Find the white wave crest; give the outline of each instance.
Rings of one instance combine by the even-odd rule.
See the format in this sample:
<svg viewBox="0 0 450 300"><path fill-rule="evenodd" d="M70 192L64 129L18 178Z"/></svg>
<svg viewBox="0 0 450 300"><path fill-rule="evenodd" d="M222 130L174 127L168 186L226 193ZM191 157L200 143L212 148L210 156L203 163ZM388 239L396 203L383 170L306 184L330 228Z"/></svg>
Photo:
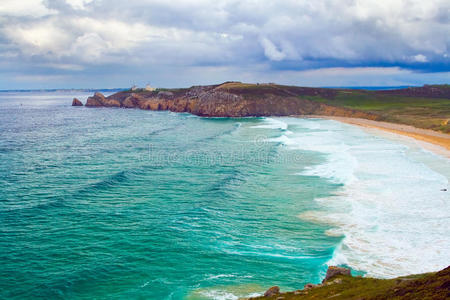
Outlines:
<svg viewBox="0 0 450 300"><path fill-rule="evenodd" d="M263 121L264 123L260 125L256 125L251 127L253 128L257 128L276 129L287 130L288 124L283 121L279 119L269 118L264 118Z"/></svg>

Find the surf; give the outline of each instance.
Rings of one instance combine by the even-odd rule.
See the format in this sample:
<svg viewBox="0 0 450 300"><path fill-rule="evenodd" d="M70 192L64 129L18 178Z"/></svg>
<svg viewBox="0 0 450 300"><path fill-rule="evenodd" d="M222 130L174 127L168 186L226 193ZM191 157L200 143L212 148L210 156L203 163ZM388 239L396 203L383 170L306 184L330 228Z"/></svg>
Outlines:
<svg viewBox="0 0 450 300"><path fill-rule="evenodd" d="M443 191L448 188L448 177L431 166L442 159L423 149L410 147L400 142L373 135L357 127L328 120L310 120L282 118L282 122L287 123L293 134L289 136L283 135L270 141L283 143L289 150L315 151L323 154L325 158L324 162L313 166L308 166L298 172L298 176L307 176L320 177L342 186L333 195L315 198L321 209L303 212L298 215L304 221L328 224L333 227L325 232L330 236L342 236L342 241L337 247L328 265L345 265L371 276L389 278L414 273L422 273L444 268L450 259L450 238L445 232L450 226L450 209L447 193Z"/></svg>

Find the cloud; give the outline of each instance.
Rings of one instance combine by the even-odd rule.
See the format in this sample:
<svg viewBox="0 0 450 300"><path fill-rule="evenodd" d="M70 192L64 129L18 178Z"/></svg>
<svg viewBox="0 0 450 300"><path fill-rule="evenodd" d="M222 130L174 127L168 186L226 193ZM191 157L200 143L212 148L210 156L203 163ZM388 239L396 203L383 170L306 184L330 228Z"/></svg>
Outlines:
<svg viewBox="0 0 450 300"><path fill-rule="evenodd" d="M86 9L86 5L94 1L92 0L66 0L66 3L70 5L73 9L79 10L83 10Z"/></svg>
<svg viewBox="0 0 450 300"><path fill-rule="evenodd" d="M63 64L59 63L61 64L43 64L42 67L58 69L65 70L77 71L81 71L84 70L84 67L80 65L72 64Z"/></svg>
<svg viewBox="0 0 450 300"><path fill-rule="evenodd" d="M270 40L266 38L262 38L261 41L261 43L264 49L264 52L267 58L268 58L271 60L278 61L283 60L286 56L286 54L279 50L277 48Z"/></svg>
<svg viewBox="0 0 450 300"><path fill-rule="evenodd" d="M413 61L424 63L429 61L428 60L427 57L421 54L416 54L418 55L415 55L412 57Z"/></svg>
<svg viewBox="0 0 450 300"><path fill-rule="evenodd" d="M357 67L355 68L324 68L311 70L301 71L301 74L311 76L336 76L334 75L343 76L356 76L373 75L377 76L382 75L396 75L400 74L411 73L411 71L406 70L396 67Z"/></svg>
<svg viewBox="0 0 450 300"><path fill-rule="evenodd" d="M32 74L28 75L19 75L14 77L15 80L25 82L51 82L60 81L65 79L69 79L69 77L62 75L35 75Z"/></svg>
<svg viewBox="0 0 450 300"><path fill-rule="evenodd" d="M67 58L96 64L108 61L111 57L108 55L122 53L126 54L139 44L148 40L154 30L146 25L140 24L130 24L116 20L97 20L89 17L77 18L70 18L63 20L59 17L51 17L41 21L35 21L27 23L20 23L6 27L1 31L9 41L11 45L15 45L19 53L26 57L38 56L48 61L52 61L56 62L62 59Z"/></svg>
<svg viewBox="0 0 450 300"><path fill-rule="evenodd" d="M382 68L387 72L378 76L393 76L387 71L393 68L423 72L446 72L450 70L450 18L448 14L450 3L446 0L393 0L389 1L369 0L317 0L313 2L305 0L197 0L166 1L162 0L108 0L56 0L52 1L32 0L13 1L3 0L0 6L0 63L3 67L3 72L11 72L19 68L36 72L45 65L74 76L83 76L80 71L87 72L99 80L98 72L120 70L123 78L138 74L171 72L185 75L189 80L194 78L183 70L216 69L216 79L223 78L222 70L241 70L236 74L252 74L262 76L259 71L263 65L264 72L280 74L286 71L301 72L307 70L336 70L343 72L360 68ZM67 68L63 66L79 66L75 68Z"/></svg>
<svg viewBox="0 0 450 300"><path fill-rule="evenodd" d="M20 1L14 0L2 0L0 6L0 16L14 16L16 17L25 16L37 18L57 13L55 10L50 9L45 6L43 0L24 0Z"/></svg>
<svg viewBox="0 0 450 300"><path fill-rule="evenodd" d="M40 22L34 22L30 23L13 25L5 27L2 31L5 36L11 43L17 47L17 51L22 53L26 56L43 55L41 56L53 55L56 57L61 55L61 53L65 48L68 43L70 43L70 38L62 28L48 21L44 21Z"/></svg>

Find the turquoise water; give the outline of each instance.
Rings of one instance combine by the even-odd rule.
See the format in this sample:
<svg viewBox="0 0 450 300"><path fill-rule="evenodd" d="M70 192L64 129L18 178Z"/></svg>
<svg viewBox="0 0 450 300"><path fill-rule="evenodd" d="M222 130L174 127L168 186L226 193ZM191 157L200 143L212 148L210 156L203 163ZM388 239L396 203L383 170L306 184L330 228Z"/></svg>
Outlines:
<svg viewBox="0 0 450 300"><path fill-rule="evenodd" d="M400 141L336 122L316 119L306 120L286 118L207 119L190 115L127 109L70 107L71 97L76 96L84 99L88 94L30 93L0 93L0 279L0 298L54 298L229 299L260 293L272 285L279 285L284 289L297 289L307 283L320 281L329 263L344 264L364 273L384 277L447 266L449 259L449 197L441 189L447 187L450 167L447 159L431 153L408 141ZM427 249L411 251L428 244Z"/></svg>

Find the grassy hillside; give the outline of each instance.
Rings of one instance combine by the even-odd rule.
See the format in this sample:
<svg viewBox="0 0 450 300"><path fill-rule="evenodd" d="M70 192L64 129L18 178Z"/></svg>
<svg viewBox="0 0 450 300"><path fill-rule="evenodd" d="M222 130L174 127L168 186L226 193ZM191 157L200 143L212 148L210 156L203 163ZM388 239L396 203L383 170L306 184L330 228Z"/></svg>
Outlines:
<svg viewBox="0 0 450 300"><path fill-rule="evenodd" d="M355 277L340 275L331 278L322 286L306 290L277 294L270 297L259 297L251 299L283 299L287 300L294 299L298 300L319 299L348 300L355 299L362 299L366 300L377 299L415 299L419 300L434 299L450 299L450 267L439 272L408 276L385 280L381 279Z"/></svg>
<svg viewBox="0 0 450 300"><path fill-rule="evenodd" d="M373 91L347 90L339 90L335 98L326 98L318 96L309 96L303 97L308 99L321 102L335 106L339 106L377 114L385 121L410 125L417 127L435 130L450 133L450 99L438 98L429 98L408 96L385 94Z"/></svg>

